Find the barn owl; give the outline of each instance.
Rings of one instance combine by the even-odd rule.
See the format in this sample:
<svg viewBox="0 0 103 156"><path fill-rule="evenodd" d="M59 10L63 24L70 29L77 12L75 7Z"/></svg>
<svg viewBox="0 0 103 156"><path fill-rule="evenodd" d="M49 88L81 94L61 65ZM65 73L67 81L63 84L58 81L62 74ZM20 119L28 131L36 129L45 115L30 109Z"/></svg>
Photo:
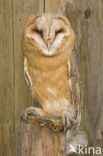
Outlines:
<svg viewBox="0 0 103 156"><path fill-rule="evenodd" d="M75 58L74 44L75 40L75 34L67 18L61 15L57 14L41 14L36 16L34 15L29 18L24 28L24 32L22 42L22 46L24 58L24 71L25 79L28 85L31 89L33 97L36 99L42 108L32 107L27 108L26 113L34 112L42 116L61 116L62 123L68 127L73 123L80 123L80 107L79 76L77 66Z"/></svg>

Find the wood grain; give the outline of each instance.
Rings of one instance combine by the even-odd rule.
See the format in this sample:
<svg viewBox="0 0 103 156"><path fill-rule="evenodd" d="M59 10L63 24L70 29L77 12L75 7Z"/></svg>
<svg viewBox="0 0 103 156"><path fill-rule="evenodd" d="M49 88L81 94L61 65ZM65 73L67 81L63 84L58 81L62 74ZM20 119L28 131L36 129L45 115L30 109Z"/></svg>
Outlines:
<svg viewBox="0 0 103 156"><path fill-rule="evenodd" d="M0 154L4 156L9 155L7 156L14 155L15 150L14 150L13 144L14 146L14 131L15 129L14 124L15 126L14 117L14 76L14 69L13 50L13 38L12 19L12 2L11 0L9 1L5 0L5 2L2 0L0 0L0 41L1 41L0 44Z"/></svg>
<svg viewBox="0 0 103 156"><path fill-rule="evenodd" d="M26 123L22 121L21 126L21 132L22 144L21 146L22 152L21 156L65 156L65 133L55 133L51 131L48 127L40 127L40 125L38 123L32 124L31 123L27 124Z"/></svg>
<svg viewBox="0 0 103 156"><path fill-rule="evenodd" d="M54 0L56 1L52 0L54 1L49 0L45 0L45 5L44 9L46 10L43 10L47 13L60 13L62 10L62 3L63 5L64 3L63 8L66 2L65 0Z"/></svg>
<svg viewBox="0 0 103 156"><path fill-rule="evenodd" d="M55 3L57 5L54 5L54 1L49 0L45 0L45 12L48 13L52 13L57 12L57 7L60 1L61 0L56 0Z"/></svg>

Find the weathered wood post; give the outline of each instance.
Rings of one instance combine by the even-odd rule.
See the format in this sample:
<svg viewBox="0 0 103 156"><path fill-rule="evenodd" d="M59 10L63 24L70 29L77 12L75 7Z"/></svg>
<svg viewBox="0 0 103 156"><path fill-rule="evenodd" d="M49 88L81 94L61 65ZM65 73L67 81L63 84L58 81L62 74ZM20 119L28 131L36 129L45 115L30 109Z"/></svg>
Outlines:
<svg viewBox="0 0 103 156"><path fill-rule="evenodd" d="M49 118L44 118L46 119L39 117L30 117L29 115L28 120L28 122L21 120L21 145L22 149L21 150L22 156L65 156L65 132L57 132L58 130L58 126L56 126L54 132L51 129L53 123L51 122Z"/></svg>
<svg viewBox="0 0 103 156"><path fill-rule="evenodd" d="M31 116L27 116L27 119L29 120L26 121L21 118L21 156L67 156L68 154L70 155L68 148L66 150L66 141L69 141L65 139L67 134L67 133L62 130L62 127L60 127L60 122L61 122L59 118L48 118L39 116L35 116L29 115ZM76 145L80 144L83 145L87 144L87 136L85 132L83 131L79 131L78 136L77 134L74 140ZM57 123L57 125L54 125L52 121L55 120ZM68 147L71 143L73 142L68 142Z"/></svg>

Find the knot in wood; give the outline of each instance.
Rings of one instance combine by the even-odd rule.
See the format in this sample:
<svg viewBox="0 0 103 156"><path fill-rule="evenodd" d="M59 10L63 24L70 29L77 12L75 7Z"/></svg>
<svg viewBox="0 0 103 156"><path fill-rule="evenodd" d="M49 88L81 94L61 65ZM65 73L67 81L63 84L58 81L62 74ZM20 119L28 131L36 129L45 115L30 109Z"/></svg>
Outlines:
<svg viewBox="0 0 103 156"><path fill-rule="evenodd" d="M88 8L85 12L85 18L89 18L91 14L91 10L89 9Z"/></svg>

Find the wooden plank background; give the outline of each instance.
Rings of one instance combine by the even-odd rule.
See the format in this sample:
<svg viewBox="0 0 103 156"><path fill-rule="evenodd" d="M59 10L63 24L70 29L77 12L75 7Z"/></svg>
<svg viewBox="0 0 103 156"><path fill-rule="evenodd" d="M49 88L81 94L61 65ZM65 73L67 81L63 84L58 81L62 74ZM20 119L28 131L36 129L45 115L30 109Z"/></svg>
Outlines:
<svg viewBox="0 0 103 156"><path fill-rule="evenodd" d="M81 82L81 92L82 114L82 128L88 131L89 139L89 144L95 144L100 141L101 137L101 129L103 129L103 45L103 1L101 0L25 0L0 0L0 63L0 156L20 156L19 150L20 148L19 140L20 126L20 116L24 109L29 106L34 105L34 103L31 97L30 91L25 82L23 72L23 56L21 50L21 40L24 26L25 22L30 15L42 12L63 12L67 16L70 21L73 28L76 34L76 40L75 47L78 54L80 68Z"/></svg>

